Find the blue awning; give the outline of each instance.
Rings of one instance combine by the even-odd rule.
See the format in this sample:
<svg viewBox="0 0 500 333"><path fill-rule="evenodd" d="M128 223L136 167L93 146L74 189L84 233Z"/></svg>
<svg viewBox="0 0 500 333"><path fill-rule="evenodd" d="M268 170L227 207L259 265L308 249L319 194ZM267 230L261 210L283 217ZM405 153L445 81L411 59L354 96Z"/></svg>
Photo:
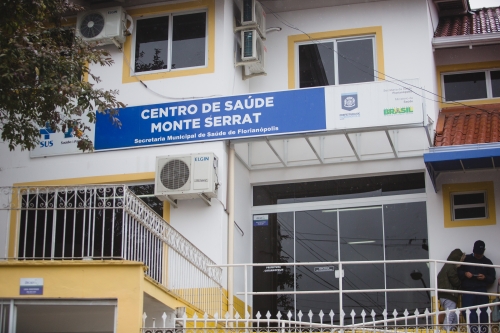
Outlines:
<svg viewBox="0 0 500 333"><path fill-rule="evenodd" d="M436 192L437 193L436 180L440 173L445 172L474 170L479 169L494 169L500 167L500 143L495 143L491 144L479 144L441 147L436 147L430 148L429 153L424 154L424 160Z"/></svg>

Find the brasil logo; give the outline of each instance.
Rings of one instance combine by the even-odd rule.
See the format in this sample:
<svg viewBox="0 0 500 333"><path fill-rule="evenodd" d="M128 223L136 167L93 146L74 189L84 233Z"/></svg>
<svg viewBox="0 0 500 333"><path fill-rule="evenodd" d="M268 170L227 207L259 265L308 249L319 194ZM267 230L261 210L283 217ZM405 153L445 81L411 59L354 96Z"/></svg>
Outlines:
<svg viewBox="0 0 500 333"><path fill-rule="evenodd" d="M384 109L384 115L393 115L408 114L412 114L413 112L413 107L404 107L402 108L396 108Z"/></svg>

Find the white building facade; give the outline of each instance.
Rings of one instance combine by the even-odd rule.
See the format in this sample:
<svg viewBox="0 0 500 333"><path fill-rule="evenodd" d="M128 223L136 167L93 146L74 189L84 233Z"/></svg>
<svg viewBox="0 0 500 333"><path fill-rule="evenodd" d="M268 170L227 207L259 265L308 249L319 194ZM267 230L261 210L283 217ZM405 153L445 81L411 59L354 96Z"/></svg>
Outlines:
<svg viewBox="0 0 500 333"><path fill-rule="evenodd" d="M54 141L54 147L40 147L32 151L8 151L7 144L1 144L0 187L68 186L98 184L153 185L158 176L157 157L214 154L217 158L217 193L214 198L183 199L175 194L157 211L174 228L217 265L263 263L275 264L255 267L245 275L241 266L234 269L234 288L228 288L243 301L245 285L253 292L305 291L410 288L435 287L433 266L420 261L395 264L379 263L346 266L340 272L338 265L287 266L283 263L445 259L455 247L469 253L475 240L485 240L489 259L499 264L497 211L493 210L493 224L452 227L444 222L443 183L491 182L494 207L500 197L500 178L497 171L443 174L434 185L422 157L433 145L439 114L440 77L444 67L458 63L498 62L497 44L460 53L454 49L435 50L432 40L440 18L437 5L428 0L346 1L262 1L267 28L264 44L265 74L245 79L246 66L238 66L246 40L240 29L241 4L228 0L199 0L122 4L134 24L120 49L114 44L105 45L115 63L111 67L91 67L102 80L97 87L120 90L119 99L128 106L117 117L122 120L121 128L114 127L103 115L94 127L96 151L84 154L74 151L74 142L60 133L41 135L41 142ZM254 315L258 311L309 312L374 309L380 315L384 309L431 309L431 300L424 291L398 293L382 292L373 293L261 295L246 299ZM0 214L0 257L19 257L18 236L8 211L4 210ZM153 186L146 186L145 198L154 198ZM223 268L223 288L228 290L227 268ZM422 273L422 281L415 281L410 274L416 270ZM94 4L89 11L115 8Z"/></svg>

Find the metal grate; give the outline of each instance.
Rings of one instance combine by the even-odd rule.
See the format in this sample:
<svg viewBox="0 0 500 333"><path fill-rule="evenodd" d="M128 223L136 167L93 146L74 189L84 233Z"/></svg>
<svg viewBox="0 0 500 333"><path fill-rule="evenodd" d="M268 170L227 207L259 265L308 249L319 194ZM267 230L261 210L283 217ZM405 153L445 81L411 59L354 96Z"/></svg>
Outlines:
<svg viewBox="0 0 500 333"><path fill-rule="evenodd" d="M171 160L165 164L161 171L160 176L160 180L163 185L168 189L175 190L180 188L184 186L187 182L190 174L190 170L188 166L184 161L177 159Z"/></svg>
<svg viewBox="0 0 500 333"><path fill-rule="evenodd" d="M97 36L103 31L105 23L104 18L101 14L97 13L91 13L86 15L83 20L80 26L80 31L83 36L87 38L92 38Z"/></svg>

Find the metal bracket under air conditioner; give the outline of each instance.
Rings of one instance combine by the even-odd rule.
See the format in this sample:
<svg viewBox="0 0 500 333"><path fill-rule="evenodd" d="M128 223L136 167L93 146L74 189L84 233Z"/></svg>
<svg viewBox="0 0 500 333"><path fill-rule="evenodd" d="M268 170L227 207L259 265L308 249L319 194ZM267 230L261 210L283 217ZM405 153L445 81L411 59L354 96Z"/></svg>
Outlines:
<svg viewBox="0 0 500 333"><path fill-rule="evenodd" d="M173 199L169 197L171 196L166 195L166 197L165 195L166 199L171 205L172 206L175 208L178 208L177 199Z"/></svg>
<svg viewBox="0 0 500 333"><path fill-rule="evenodd" d="M246 75L245 67L251 64L260 62L258 61L260 60L242 61L239 62L238 63L236 53L235 56L235 67L240 67L241 65L242 71L242 76L243 80L245 80L258 76L267 76L267 74L265 71L260 73L253 73L249 75Z"/></svg>
<svg viewBox="0 0 500 333"><path fill-rule="evenodd" d="M210 198L203 193L199 193L198 196L201 199L209 206L211 206L212 205L211 200L211 198ZM170 203L173 208L178 208L178 200L176 199L172 199L169 195L165 196L167 202L168 201Z"/></svg>
<svg viewBox="0 0 500 333"><path fill-rule="evenodd" d="M211 198L207 197L204 193L200 193L198 194L199 198L200 198L209 206L213 205L211 203Z"/></svg>

